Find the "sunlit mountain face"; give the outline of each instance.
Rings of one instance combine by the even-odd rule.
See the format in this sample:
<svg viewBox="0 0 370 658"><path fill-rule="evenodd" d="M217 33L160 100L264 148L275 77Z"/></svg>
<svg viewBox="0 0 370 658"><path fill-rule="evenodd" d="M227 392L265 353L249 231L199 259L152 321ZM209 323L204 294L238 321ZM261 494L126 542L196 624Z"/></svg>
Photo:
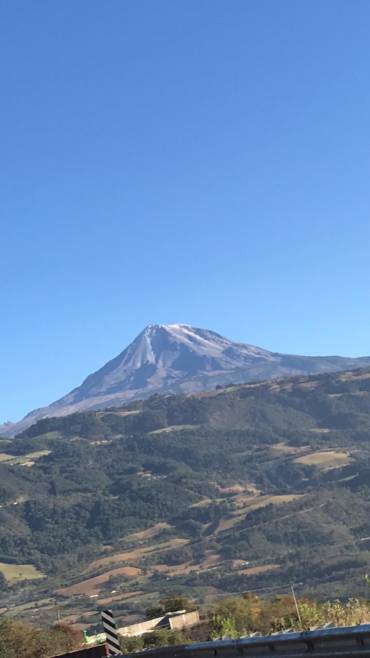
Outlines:
<svg viewBox="0 0 370 658"><path fill-rule="evenodd" d="M276 353L248 344L234 342L210 330L198 328L185 324L170 324L166 325L149 325L121 353L85 379L82 384L60 399L46 407L32 411L21 421L0 426L0 435L11 436L25 429L41 418L67 415L78 411L116 407L135 399L148 397L154 394L193 393L211 389L218 385L248 382L300 374L310 374L370 366L370 357L352 358L334 356L320 357L289 355Z"/></svg>

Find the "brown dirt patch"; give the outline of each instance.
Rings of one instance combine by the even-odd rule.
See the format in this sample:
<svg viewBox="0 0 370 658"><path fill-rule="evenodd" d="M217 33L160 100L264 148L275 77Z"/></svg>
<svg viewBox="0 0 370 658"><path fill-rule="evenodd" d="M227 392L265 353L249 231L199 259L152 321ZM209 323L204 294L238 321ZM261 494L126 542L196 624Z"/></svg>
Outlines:
<svg viewBox="0 0 370 658"><path fill-rule="evenodd" d="M157 535L164 530L174 527L166 523L158 523L144 530L133 533L124 538L125 540L131 542L136 542L151 539Z"/></svg>
<svg viewBox="0 0 370 658"><path fill-rule="evenodd" d="M93 595L99 592L102 586L112 577L117 576L136 577L142 574L142 570L136 567L128 566L110 570L101 575L90 578L65 588L56 590L57 593L63 596L69 596L85 594L86 595Z"/></svg>
<svg viewBox="0 0 370 658"><path fill-rule="evenodd" d="M195 564L189 563L185 563L173 566L165 564L158 565L154 565L150 570L154 573L161 573L173 576L186 575L196 568Z"/></svg>
<svg viewBox="0 0 370 658"><path fill-rule="evenodd" d="M241 507L247 513L266 506L270 504L278 505L291 502L303 496L302 495L296 494L276 495L248 496L242 494L234 497L234 508L240 512Z"/></svg>
<svg viewBox="0 0 370 658"><path fill-rule="evenodd" d="M112 564L116 564L120 562L138 561L142 557L147 555L166 551L176 547L182 546L189 543L189 539L175 538L172 540L158 544L150 545L145 547L119 553L113 555L108 557L98 559L91 563L85 571L84 574L92 570L97 570L103 568Z"/></svg>

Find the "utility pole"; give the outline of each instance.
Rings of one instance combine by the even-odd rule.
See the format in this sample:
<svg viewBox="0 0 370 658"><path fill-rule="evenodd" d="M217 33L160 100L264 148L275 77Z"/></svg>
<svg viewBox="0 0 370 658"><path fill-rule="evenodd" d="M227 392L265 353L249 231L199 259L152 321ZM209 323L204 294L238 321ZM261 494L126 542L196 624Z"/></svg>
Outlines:
<svg viewBox="0 0 370 658"><path fill-rule="evenodd" d="M303 630L302 622L300 613L297 600L296 597L293 584L291 584L291 589L294 601L298 619L301 630Z"/></svg>
<svg viewBox="0 0 370 658"><path fill-rule="evenodd" d="M60 611L59 606L57 601L55 599L55 604L57 619L58 624L60 621Z"/></svg>

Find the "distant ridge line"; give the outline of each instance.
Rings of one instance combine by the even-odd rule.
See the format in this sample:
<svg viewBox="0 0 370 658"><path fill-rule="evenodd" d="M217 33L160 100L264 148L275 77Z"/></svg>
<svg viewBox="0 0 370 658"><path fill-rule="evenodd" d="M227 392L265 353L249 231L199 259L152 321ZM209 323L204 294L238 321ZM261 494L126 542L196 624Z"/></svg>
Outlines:
<svg viewBox="0 0 370 658"><path fill-rule="evenodd" d="M128 347L94 373L88 375L80 385L52 404L31 411L19 422L0 425L0 436L9 437L20 433L42 418L65 416L76 412L112 408L124 405L133 400L149 397L154 394L190 394L210 390L220 385L247 383L299 375L319 374L370 367L370 357L306 356L276 353L253 345L233 341L211 330L192 326L188 324L148 324Z"/></svg>

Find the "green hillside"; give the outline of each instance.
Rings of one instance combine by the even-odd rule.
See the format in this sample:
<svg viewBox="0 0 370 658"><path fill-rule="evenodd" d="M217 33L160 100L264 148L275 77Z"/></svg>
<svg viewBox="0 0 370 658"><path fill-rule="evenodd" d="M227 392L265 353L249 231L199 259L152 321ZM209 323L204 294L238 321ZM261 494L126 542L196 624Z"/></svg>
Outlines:
<svg viewBox="0 0 370 658"><path fill-rule="evenodd" d="M65 614L87 615L108 602L122 615L145 608L155 595L175 590L196 595L201 602L225 592L258 591L281 591L294 581L303 593L327 596L363 594L366 590L364 575L370 568L370 370L233 386L190 397L159 396L118 409L42 420L18 437L0 442L0 609L24 604L13 610L26 615L27 603L46 599L49 612L57 598Z"/></svg>

